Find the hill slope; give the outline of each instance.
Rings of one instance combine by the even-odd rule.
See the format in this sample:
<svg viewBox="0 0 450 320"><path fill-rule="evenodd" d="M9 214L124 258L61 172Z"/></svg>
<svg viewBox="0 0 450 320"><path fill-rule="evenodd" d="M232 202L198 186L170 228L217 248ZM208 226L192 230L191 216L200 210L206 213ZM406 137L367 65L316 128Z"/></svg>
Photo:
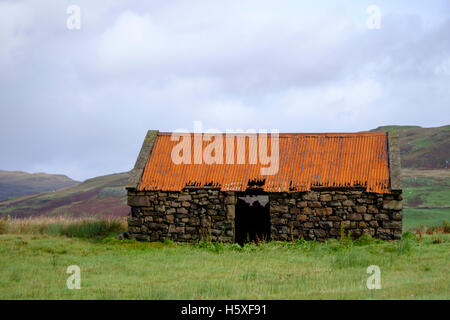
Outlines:
<svg viewBox="0 0 450 320"><path fill-rule="evenodd" d="M14 217L43 216L52 216L63 215L69 217L81 217L85 216L100 217L112 217L123 216L128 213L129 208L126 204L126 192L124 188L128 178L129 173L121 173L93 178L71 187L51 192L29 195L0 202L0 216L10 215Z"/></svg>
<svg viewBox="0 0 450 320"><path fill-rule="evenodd" d="M428 217L436 213L436 221L447 220L450 212L450 178L448 169L443 169L446 165L446 160L450 158L450 126L434 128L423 128L416 126L387 126L378 128L371 131L399 131L401 148L405 217L411 214ZM94 216L110 217L124 216L128 214L130 209L126 204L126 192L124 187L128 178L128 173L119 173L90 179L71 187L57 191L25 196L0 202L0 216L9 214L17 217L62 215L71 217ZM416 168L442 168L439 170L421 170Z"/></svg>
<svg viewBox="0 0 450 320"><path fill-rule="evenodd" d="M431 128L424 128L417 126L385 126L376 128L370 131L378 131L387 132L398 131L400 139L401 164L403 168L441 169L450 167L450 125Z"/></svg>
<svg viewBox="0 0 450 320"><path fill-rule="evenodd" d="M16 197L31 194L52 191L73 186L80 182L75 181L64 175L58 175L42 173L36 173L32 174L20 171L6 171L0 170L0 201L2 201L12 197Z"/></svg>

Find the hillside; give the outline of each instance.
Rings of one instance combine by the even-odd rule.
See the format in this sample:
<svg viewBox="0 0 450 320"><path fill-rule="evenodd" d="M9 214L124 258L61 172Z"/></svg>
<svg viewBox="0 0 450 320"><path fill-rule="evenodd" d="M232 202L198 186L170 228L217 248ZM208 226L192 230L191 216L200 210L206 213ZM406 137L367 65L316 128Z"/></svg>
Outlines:
<svg viewBox="0 0 450 320"><path fill-rule="evenodd" d="M402 177L405 213L405 219L404 224L407 229L419 227L422 223L426 225L434 225L441 224L443 220L449 220L450 208L450 170L445 168L447 159L450 159L450 125L436 128L423 128L416 126L387 126L378 128L371 131L398 131L400 135L400 140L402 163ZM124 216L129 213L129 208L126 204L126 192L124 188L128 177L128 173L120 173L95 178L87 180L82 183L57 191L24 196L6 201L0 202L0 216L8 215L21 217L34 216L47 216L62 215L68 217L99 216L99 217ZM0 192L6 190L0 184ZM0 171L0 176L4 171Z"/></svg>
<svg viewBox="0 0 450 320"><path fill-rule="evenodd" d="M399 134L402 171L402 180L404 213L403 230L417 229L423 226L427 227L441 225L444 220L450 221L450 171L448 161L450 161L450 125L445 126L430 128L423 128L419 126L382 126L370 131L389 132L397 131Z"/></svg>
<svg viewBox="0 0 450 320"><path fill-rule="evenodd" d="M24 196L0 202L0 216L10 215L14 217L43 216L49 216L62 215L68 217L82 217L86 216L99 217L114 217L126 215L130 208L126 204L126 192L124 187L128 178L128 173L118 173L89 179L81 183L74 186L52 192L48 192Z"/></svg>
<svg viewBox="0 0 450 320"><path fill-rule="evenodd" d="M400 139L401 162L403 168L439 169L449 168L450 156L450 125L431 128L424 128L417 126L385 126L376 128L370 131L384 132L398 131Z"/></svg>
<svg viewBox="0 0 450 320"><path fill-rule="evenodd" d="M6 171L0 170L0 201L2 201L14 197L51 191L52 191L73 186L80 182L75 181L64 175L58 175L43 173L36 173L32 174L20 171Z"/></svg>

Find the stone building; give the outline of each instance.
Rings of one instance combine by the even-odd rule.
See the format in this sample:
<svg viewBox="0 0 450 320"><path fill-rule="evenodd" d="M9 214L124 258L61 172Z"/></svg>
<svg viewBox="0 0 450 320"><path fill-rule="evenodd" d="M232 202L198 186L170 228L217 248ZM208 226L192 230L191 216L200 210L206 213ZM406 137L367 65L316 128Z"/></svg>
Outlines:
<svg viewBox="0 0 450 320"><path fill-rule="evenodd" d="M282 134L277 135L251 134L176 134L149 130L127 185L128 201L131 211L128 221L128 237L146 241L163 241L167 239L178 242L190 242L202 239L227 242L270 240L294 241L300 238L323 241L328 238L339 238L343 228L355 238L365 234L388 240L401 239L402 229L402 192L400 184L400 159L397 134L371 133ZM276 161L275 170L268 170Z"/></svg>

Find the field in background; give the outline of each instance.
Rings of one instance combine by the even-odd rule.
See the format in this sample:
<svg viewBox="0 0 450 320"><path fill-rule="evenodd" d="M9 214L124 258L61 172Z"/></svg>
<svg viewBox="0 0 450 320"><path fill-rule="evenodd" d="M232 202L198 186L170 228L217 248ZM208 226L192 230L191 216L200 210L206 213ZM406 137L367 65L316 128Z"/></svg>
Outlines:
<svg viewBox="0 0 450 320"><path fill-rule="evenodd" d="M416 230L423 226L424 228L441 225L443 221L450 221L450 169L432 170L402 169L402 178L404 205L403 231Z"/></svg>
<svg viewBox="0 0 450 320"><path fill-rule="evenodd" d="M404 201L404 207L425 208L450 208L450 170L446 169L438 170L424 170L402 169L402 182Z"/></svg>
<svg viewBox="0 0 450 320"><path fill-rule="evenodd" d="M409 208L404 210L403 227L403 231L414 231L419 229L422 227L425 229L432 227L438 226L442 225L444 221L450 221L450 213L449 209L425 209Z"/></svg>

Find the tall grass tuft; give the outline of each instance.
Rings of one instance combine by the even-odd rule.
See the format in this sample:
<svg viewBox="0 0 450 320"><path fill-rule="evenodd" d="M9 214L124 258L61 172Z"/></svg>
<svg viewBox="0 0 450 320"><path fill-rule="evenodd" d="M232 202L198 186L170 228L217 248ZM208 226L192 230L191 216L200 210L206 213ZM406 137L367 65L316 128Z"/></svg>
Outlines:
<svg viewBox="0 0 450 320"><path fill-rule="evenodd" d="M7 222L3 219L0 219L0 234L2 234L6 233L7 228L6 223Z"/></svg>
<svg viewBox="0 0 450 320"><path fill-rule="evenodd" d="M426 229L426 233L430 235L435 234L441 234L450 233L450 223L447 221L443 221L441 226L432 226Z"/></svg>
<svg viewBox="0 0 450 320"><path fill-rule="evenodd" d="M92 238L103 237L109 235L110 233L123 231L121 225L118 221L112 220L85 220L81 221L76 221L76 222L64 225L50 225L49 232L53 231L57 234L62 235L69 237Z"/></svg>
<svg viewBox="0 0 450 320"><path fill-rule="evenodd" d="M127 226L125 221L121 219L98 219L92 218L78 219L74 219L59 217L38 217L40 218L12 219L0 219L0 233L25 234L39 234L58 235L70 237L89 238L96 238L108 236L109 234L114 233L123 232L127 230Z"/></svg>

